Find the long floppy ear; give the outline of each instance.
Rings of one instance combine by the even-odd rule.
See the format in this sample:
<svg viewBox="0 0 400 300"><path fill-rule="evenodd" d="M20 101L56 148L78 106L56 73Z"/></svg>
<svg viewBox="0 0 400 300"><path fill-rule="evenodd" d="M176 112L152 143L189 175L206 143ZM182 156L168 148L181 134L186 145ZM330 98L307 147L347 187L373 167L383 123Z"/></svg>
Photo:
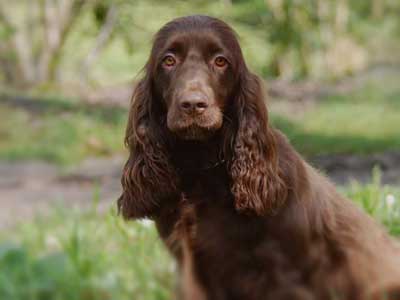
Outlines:
<svg viewBox="0 0 400 300"><path fill-rule="evenodd" d="M157 212L163 199L167 199L176 193L176 177L170 164L165 147L165 136L160 125L160 117L157 108L154 104L154 96L150 76L146 75L144 79L139 82L133 94L126 132L125 143L130 152L129 158L125 165L121 181L123 189L123 193L118 200L118 206L119 210L125 218L141 218L154 216Z"/></svg>
<svg viewBox="0 0 400 300"><path fill-rule="evenodd" d="M232 149L230 169L232 184L231 190L235 199L235 206L237 210L246 213L254 213L261 216L275 213L285 200L287 196L287 190L279 164L276 146L275 136L268 123L268 116L260 81L258 77L248 72L243 72L241 76L239 90L234 105L235 118L238 122L233 142Z"/></svg>

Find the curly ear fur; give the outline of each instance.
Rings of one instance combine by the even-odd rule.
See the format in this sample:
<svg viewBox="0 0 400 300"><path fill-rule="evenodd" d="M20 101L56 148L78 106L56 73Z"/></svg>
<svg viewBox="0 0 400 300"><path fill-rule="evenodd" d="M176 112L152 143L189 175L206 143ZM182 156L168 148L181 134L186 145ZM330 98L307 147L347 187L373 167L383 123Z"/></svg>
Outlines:
<svg viewBox="0 0 400 300"><path fill-rule="evenodd" d="M230 167L231 178L233 182L231 190L235 198L235 206L237 210L247 213L254 213L257 215L264 215L275 212L283 203L287 196L287 190L277 156L275 136L268 124L268 117L261 86L258 77L248 72L243 72L238 94L235 104L236 119L238 123L233 144L232 159Z"/></svg>
<svg viewBox="0 0 400 300"><path fill-rule="evenodd" d="M137 86L132 97L132 100L126 132L125 143L130 152L129 158L125 165L121 181L123 189L123 193L118 200L118 206L119 210L125 218L136 218L151 217L156 214L162 200L170 198L176 192L176 177L167 156L162 130L158 124L160 122L153 104L153 96L150 76L146 76Z"/></svg>

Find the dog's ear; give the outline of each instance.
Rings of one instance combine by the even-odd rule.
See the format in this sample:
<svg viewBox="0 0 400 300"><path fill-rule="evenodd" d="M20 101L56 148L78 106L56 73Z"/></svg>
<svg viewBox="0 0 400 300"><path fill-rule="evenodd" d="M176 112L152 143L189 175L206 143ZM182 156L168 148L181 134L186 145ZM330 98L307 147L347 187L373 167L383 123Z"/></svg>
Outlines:
<svg viewBox="0 0 400 300"><path fill-rule="evenodd" d="M263 92L260 81L258 77L248 72L243 72L241 76L239 89L233 107L234 112L237 125L231 145L231 161L229 166L232 182L232 186L231 190L235 199L235 206L238 211L260 215L264 215L274 213L280 207L287 197L287 188L284 182L282 171L280 168L277 153L275 135L268 123L268 115L264 100Z"/></svg>
<svg viewBox="0 0 400 300"><path fill-rule="evenodd" d="M152 84L150 76L146 75L144 79L139 82L132 97L131 105L126 132L125 143L130 153L124 168L121 183L122 181L123 192L118 201L118 206L119 210L125 218L137 218L150 217L154 216L157 212L163 199L167 199L173 196L176 191L176 177L168 158L164 143L165 137L159 125L159 119L154 107L154 94L152 90Z"/></svg>

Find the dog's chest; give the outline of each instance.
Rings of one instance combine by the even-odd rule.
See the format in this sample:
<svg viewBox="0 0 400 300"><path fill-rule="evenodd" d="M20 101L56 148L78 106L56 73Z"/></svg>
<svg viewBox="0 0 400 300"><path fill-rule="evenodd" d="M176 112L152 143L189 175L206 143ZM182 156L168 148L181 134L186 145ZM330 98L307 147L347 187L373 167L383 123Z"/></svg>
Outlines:
<svg viewBox="0 0 400 300"><path fill-rule="evenodd" d="M251 248L252 241L259 240L257 228L263 227L253 224L251 220L237 215L233 208L223 201L228 199L209 198L206 202L183 195L179 205L176 224L167 242L170 249L175 249L180 264L183 299L190 299L197 300L218 298L210 296L216 293L226 294L231 287L223 287L221 283L215 284L234 275L239 278L241 274L237 270L248 268L249 262L255 260Z"/></svg>
<svg viewBox="0 0 400 300"><path fill-rule="evenodd" d="M215 261L220 261L224 259L223 255L228 252L223 247L228 245L224 238L231 238L224 233L224 228L229 228L231 216L225 216L228 209L226 207L227 196L219 193L209 193L207 198L203 198L200 191L189 195L182 194L176 213L176 221L171 232L166 240L166 244L178 259L181 279L180 280L182 299L200 300L213 299L210 295L213 288L209 286L208 280L204 280L216 265ZM210 269L205 268L204 260L210 257Z"/></svg>
<svg viewBox="0 0 400 300"><path fill-rule="evenodd" d="M178 249L180 259L181 289L182 297L183 299L202 300L206 300L207 298L204 288L198 279L197 273L195 269L194 250L196 248L197 226L196 205L190 202L183 193L179 205L179 216L174 229L170 237L173 239L168 242L173 242Z"/></svg>
<svg viewBox="0 0 400 300"><path fill-rule="evenodd" d="M184 299L202 300L207 299L260 299L261 295L266 292L266 288L272 289L282 285L297 283L298 278L293 278L282 283L280 277L286 278L286 274L293 273L292 267L290 266L278 242L270 240L266 222L261 218L248 217L237 213L231 203L231 198L211 197L202 201L183 194L180 202L179 202L175 225L167 241L169 248L174 249L179 261L181 278L181 289ZM277 273L276 278L272 278L271 272Z"/></svg>

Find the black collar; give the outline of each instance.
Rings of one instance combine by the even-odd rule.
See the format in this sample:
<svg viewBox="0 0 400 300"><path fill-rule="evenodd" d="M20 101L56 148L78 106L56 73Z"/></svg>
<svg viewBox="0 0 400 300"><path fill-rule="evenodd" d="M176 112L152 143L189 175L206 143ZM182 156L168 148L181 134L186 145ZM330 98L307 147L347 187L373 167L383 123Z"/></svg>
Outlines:
<svg viewBox="0 0 400 300"><path fill-rule="evenodd" d="M178 172L185 173L196 173L209 171L217 168L225 164L225 159L220 159L218 161L203 167L198 168L194 168L188 167L190 168L184 167L179 167L177 168Z"/></svg>

